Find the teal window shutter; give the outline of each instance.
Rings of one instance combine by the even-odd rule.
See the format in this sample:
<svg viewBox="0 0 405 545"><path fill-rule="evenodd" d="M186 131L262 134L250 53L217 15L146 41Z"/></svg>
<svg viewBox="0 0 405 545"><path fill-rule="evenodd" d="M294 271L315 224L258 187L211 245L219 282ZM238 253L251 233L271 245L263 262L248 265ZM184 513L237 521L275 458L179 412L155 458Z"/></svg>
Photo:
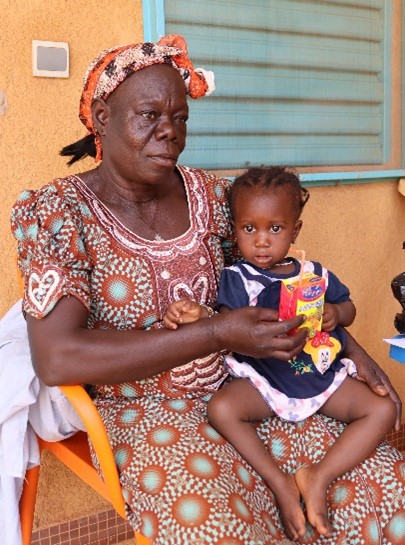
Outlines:
<svg viewBox="0 0 405 545"><path fill-rule="evenodd" d="M280 163L298 166L384 164L390 155L390 79L391 0L331 0L327 2L290 0L257 0L253 2L232 0L159 0L164 13L164 33L179 33L186 38L194 65L214 70L217 90L212 96L190 102L187 148L180 158L182 163L209 169L237 169L252 165Z"/></svg>

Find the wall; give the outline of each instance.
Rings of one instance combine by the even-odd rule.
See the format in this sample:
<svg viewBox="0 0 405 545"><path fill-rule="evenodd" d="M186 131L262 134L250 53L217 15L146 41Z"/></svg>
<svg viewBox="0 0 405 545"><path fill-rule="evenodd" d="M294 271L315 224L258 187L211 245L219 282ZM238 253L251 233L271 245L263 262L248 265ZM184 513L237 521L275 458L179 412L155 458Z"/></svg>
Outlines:
<svg viewBox="0 0 405 545"><path fill-rule="evenodd" d="M70 172L57 150L85 134L77 116L82 77L90 59L105 47L142 39L141 0L102 0L50 1L0 0L0 16L2 31L0 35L0 90L5 91L8 105L5 114L0 116L0 233L0 316L18 298L18 291L15 270L15 244L9 232L9 210L23 187L38 187L56 175L61 176ZM381 339L394 334L393 317L401 309L391 294L390 283L394 276L405 270L402 243L405 239L405 199L397 192L396 182L316 188L311 188L311 198L303 215L304 227L296 244L306 250L309 258L319 259L339 275L350 286L359 314L351 330L356 337L383 366L405 401L405 368L388 359L388 347ZM60 467L52 458L46 458L35 526L43 526L105 509L105 503L83 485L76 483L69 472ZM71 74L69 79L53 79L34 78L31 74L31 39L66 41L70 44ZM80 169L91 168L94 163L90 160L81 164Z"/></svg>

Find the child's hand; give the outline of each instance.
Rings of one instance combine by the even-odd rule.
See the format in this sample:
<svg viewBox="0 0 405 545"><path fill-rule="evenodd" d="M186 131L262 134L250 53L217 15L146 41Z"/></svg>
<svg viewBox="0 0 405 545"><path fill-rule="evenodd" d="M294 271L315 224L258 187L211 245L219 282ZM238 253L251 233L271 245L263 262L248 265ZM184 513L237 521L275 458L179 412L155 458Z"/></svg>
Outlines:
<svg viewBox="0 0 405 545"><path fill-rule="evenodd" d="M330 303L325 303L324 308L322 320L322 330L328 332L333 331L339 323L339 313L338 306Z"/></svg>
<svg viewBox="0 0 405 545"><path fill-rule="evenodd" d="M194 301L190 300L182 300L171 303L168 307L165 315L163 321L166 327L172 329L177 329L180 324L190 323L196 321L201 318L206 316L207 312L205 308Z"/></svg>

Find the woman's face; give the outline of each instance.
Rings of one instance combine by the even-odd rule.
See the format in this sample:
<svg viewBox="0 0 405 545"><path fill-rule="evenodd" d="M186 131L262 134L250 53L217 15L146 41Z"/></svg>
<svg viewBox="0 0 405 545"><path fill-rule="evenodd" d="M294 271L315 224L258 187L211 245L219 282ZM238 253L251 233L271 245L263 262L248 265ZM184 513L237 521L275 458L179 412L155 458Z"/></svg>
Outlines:
<svg viewBox="0 0 405 545"><path fill-rule="evenodd" d="M113 168L123 178L131 182L148 183L158 183L165 180L173 171L179 156L185 147L188 113L185 87L180 75L176 70L167 65L153 65L135 73L125 80L111 95L108 100L104 118L99 118L102 122L101 130L103 147L103 160L106 165Z"/></svg>
<svg viewBox="0 0 405 545"><path fill-rule="evenodd" d="M245 260L260 268L269 269L284 259L288 252L291 243L294 242L300 230L302 223L297 217L297 211L292 198L285 189L263 189L241 188L238 192L233 203L234 231L240 251Z"/></svg>

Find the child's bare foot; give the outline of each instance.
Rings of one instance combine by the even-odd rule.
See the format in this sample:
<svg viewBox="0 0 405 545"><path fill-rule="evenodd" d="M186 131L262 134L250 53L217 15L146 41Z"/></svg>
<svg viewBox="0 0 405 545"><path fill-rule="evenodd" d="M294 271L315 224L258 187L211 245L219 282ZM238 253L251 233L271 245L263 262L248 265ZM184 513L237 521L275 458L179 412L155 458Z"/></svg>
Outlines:
<svg viewBox="0 0 405 545"><path fill-rule="evenodd" d="M328 537L332 535L333 530L327 515L327 486L324 486L316 477L314 468L308 467L301 467L295 474L296 485L304 500L309 523L316 529L319 534Z"/></svg>
<svg viewBox="0 0 405 545"><path fill-rule="evenodd" d="M305 536L306 530L306 519L300 504L300 493L298 489L293 475L286 475L286 478L281 489L276 491L273 487L273 493L275 494L281 520L284 526L287 537L295 541Z"/></svg>

